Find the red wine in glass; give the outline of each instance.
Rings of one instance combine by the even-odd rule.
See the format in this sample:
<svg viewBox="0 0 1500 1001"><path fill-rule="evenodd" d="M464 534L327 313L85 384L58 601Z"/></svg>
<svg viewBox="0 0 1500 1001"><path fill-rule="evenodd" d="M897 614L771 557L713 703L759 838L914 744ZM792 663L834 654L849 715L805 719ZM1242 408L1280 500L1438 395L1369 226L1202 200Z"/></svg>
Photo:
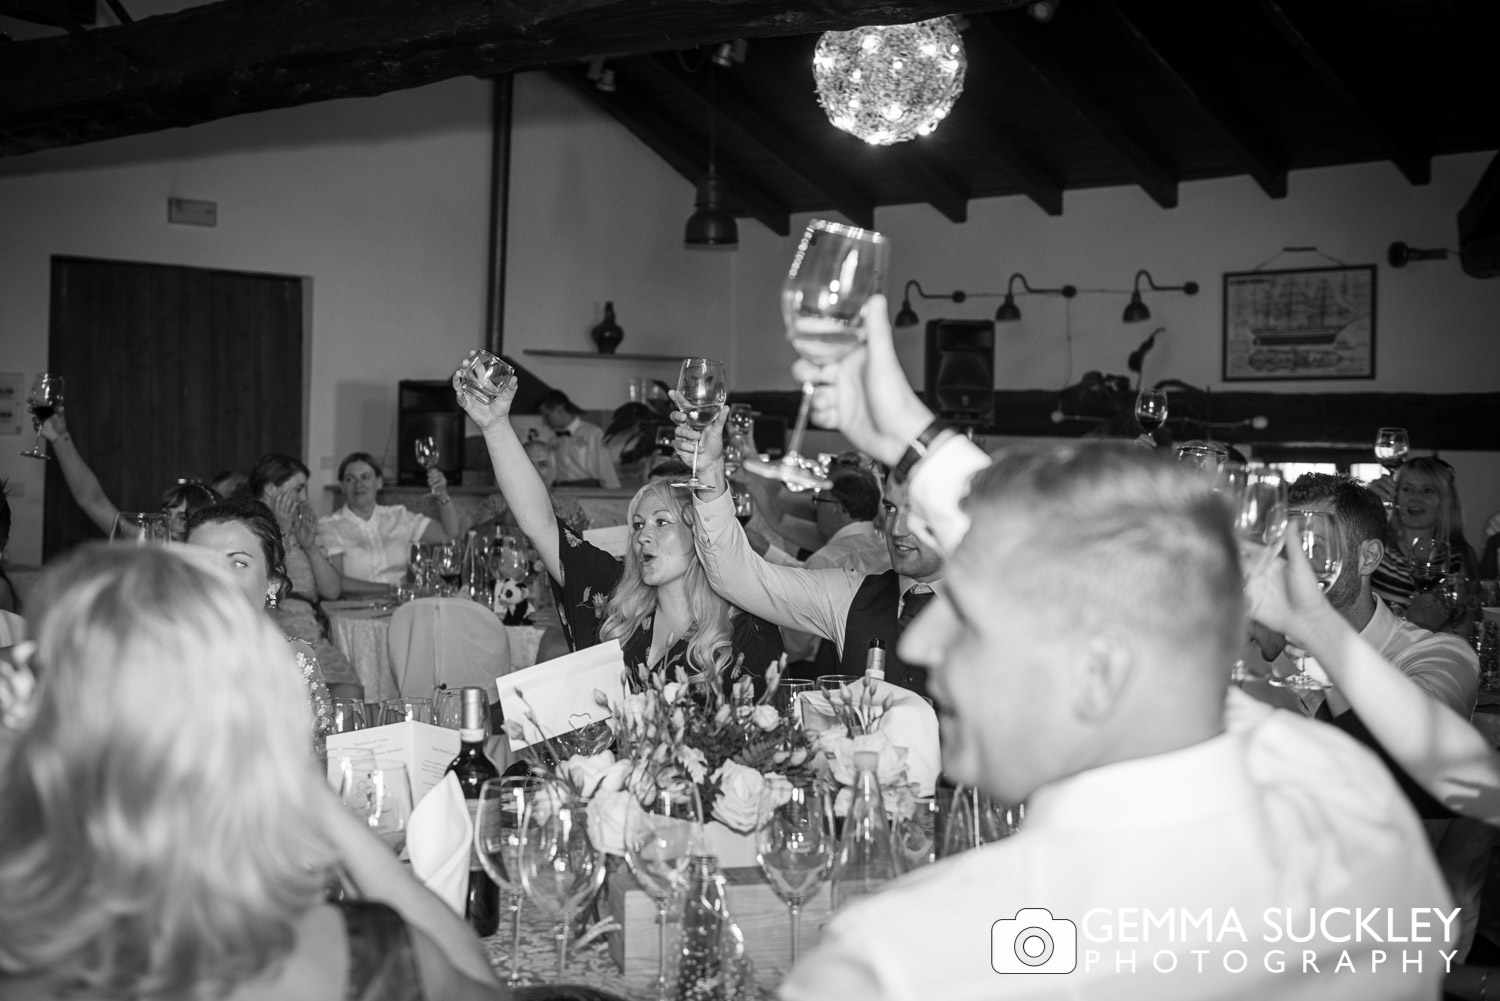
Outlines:
<svg viewBox="0 0 1500 1001"><path fill-rule="evenodd" d="M55 405L47 404L34 404L29 408L32 415L38 423L43 423L55 415L56 411Z"/></svg>
<svg viewBox="0 0 1500 1001"><path fill-rule="evenodd" d="M1378 429L1374 449L1377 460L1388 474L1393 474L1403 463L1408 453L1409 445L1407 432L1405 428L1386 427Z"/></svg>

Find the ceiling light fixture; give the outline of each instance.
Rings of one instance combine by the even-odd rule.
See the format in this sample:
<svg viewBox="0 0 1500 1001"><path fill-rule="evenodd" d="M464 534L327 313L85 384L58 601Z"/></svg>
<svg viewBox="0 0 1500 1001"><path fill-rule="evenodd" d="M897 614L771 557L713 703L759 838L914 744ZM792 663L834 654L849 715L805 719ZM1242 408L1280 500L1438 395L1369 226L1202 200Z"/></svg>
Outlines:
<svg viewBox="0 0 1500 1001"><path fill-rule="evenodd" d="M1187 295L1195 295L1199 290L1198 282L1190 281L1178 286L1162 286L1156 284L1147 270L1141 269L1136 274L1131 298L1124 311L1122 319L1125 323L1143 322L1151 317L1151 313L1144 303L1141 296L1141 279L1144 278L1152 291L1180 291Z"/></svg>
<svg viewBox="0 0 1500 1001"><path fill-rule="evenodd" d="M716 114L713 95L715 71L711 65L707 69L709 76L709 145L708 174L697 182L695 210L686 223L683 242L688 249L735 250L738 244L737 221L727 206L727 191L724 179L716 173Z"/></svg>
<svg viewBox="0 0 1500 1001"><path fill-rule="evenodd" d="M1039 22L1044 23L1050 22L1056 15L1061 5L1062 0L1036 0L1027 7L1028 12L1032 18Z"/></svg>
<svg viewBox="0 0 1500 1001"><path fill-rule="evenodd" d="M819 101L832 124L873 145L889 145L931 133L947 115L962 91L966 62L963 41L950 18L943 17L911 24L865 27L849 31L824 33L817 43L812 65Z"/></svg>
<svg viewBox="0 0 1500 1001"><path fill-rule="evenodd" d="M1003 302L997 310L994 319L998 322L1013 322L1021 319L1021 313L1014 300L1014 285L1019 278L1025 293L1058 295L1065 298L1074 298L1079 290L1069 283L1057 288L1032 288L1023 274L1017 272L1010 276Z"/></svg>

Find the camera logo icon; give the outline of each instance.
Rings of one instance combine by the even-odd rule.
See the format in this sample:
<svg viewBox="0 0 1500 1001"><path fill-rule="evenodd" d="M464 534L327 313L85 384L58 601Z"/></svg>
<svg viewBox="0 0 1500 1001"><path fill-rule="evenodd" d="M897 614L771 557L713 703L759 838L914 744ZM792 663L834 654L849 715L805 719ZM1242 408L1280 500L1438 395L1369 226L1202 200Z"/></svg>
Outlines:
<svg viewBox="0 0 1500 1001"><path fill-rule="evenodd" d="M1014 918L997 920L992 927L992 968L1000 974L1064 974L1073 972L1077 965L1077 927L1073 921L1054 918L1049 910L1042 908L1022 908Z"/></svg>

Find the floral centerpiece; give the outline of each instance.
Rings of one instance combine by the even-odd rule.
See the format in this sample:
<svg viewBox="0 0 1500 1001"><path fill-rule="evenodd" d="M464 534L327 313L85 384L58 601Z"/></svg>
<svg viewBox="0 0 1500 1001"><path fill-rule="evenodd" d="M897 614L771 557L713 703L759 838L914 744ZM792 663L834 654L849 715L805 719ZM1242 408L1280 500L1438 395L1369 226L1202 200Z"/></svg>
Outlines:
<svg viewBox="0 0 1500 1001"><path fill-rule="evenodd" d="M835 793L834 806L836 817L846 817L853 799L856 776L854 757L857 752L870 751L878 756L876 774L885 808L892 820L910 818L914 812L919 786L909 780L907 762L908 748L894 746L881 728L882 720L893 703L892 696L878 699L875 685L863 679L827 696L834 725L818 732L815 738L818 754L818 770L828 788Z"/></svg>
<svg viewBox="0 0 1500 1001"><path fill-rule="evenodd" d="M680 667L669 676L640 669L624 688L636 689L617 705L596 689L595 702L611 711L614 747L567 755L534 748L527 752L534 770L564 781L589 803L589 835L599 849L623 856L630 812L680 783L695 785L705 816L738 833L751 834L759 825L767 791L790 790L792 782L811 780L816 774L818 755L806 732L772 705L783 664L777 663L769 669L764 690L757 696L754 680L735 666L727 682L723 671L711 671L689 678Z"/></svg>

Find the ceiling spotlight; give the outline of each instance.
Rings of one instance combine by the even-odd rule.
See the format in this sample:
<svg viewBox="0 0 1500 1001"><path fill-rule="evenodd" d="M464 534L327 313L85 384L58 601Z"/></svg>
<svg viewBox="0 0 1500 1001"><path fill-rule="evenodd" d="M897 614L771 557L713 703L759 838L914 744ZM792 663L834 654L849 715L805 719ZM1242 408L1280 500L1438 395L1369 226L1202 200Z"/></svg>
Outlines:
<svg viewBox="0 0 1500 1001"><path fill-rule="evenodd" d="M1137 272L1131 298L1124 311L1122 319L1125 323L1143 322L1151 317L1151 313L1144 303L1141 296L1141 280L1144 276L1150 289L1156 291L1180 291L1188 295L1194 295L1200 290L1197 282L1189 281L1179 286L1160 286L1156 284L1147 270L1142 269Z"/></svg>
<svg viewBox="0 0 1500 1001"><path fill-rule="evenodd" d="M1063 0L1036 0L1027 6L1028 12L1032 18L1041 23L1050 22L1055 16Z"/></svg>

